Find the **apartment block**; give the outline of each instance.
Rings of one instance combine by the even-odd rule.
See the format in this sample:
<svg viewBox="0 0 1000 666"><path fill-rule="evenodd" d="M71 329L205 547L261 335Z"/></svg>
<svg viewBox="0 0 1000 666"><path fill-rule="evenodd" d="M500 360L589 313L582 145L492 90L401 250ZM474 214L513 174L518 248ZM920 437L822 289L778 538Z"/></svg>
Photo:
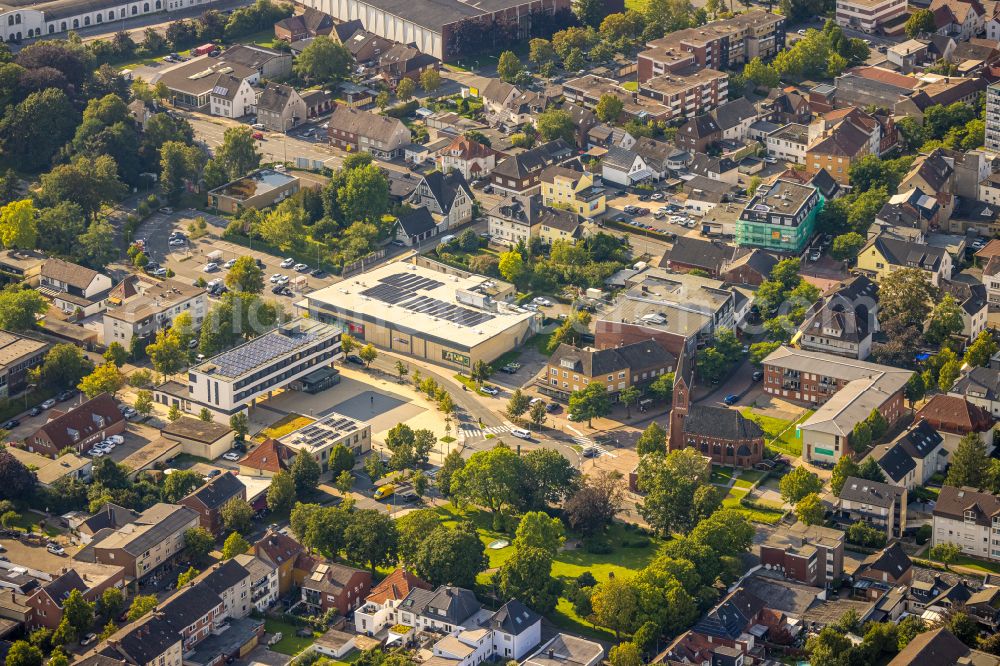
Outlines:
<svg viewBox="0 0 1000 666"><path fill-rule="evenodd" d="M905 0L838 0L836 4L836 21L838 25L863 31L869 33L873 33L881 26L903 15L906 11L907 4Z"/></svg>
<svg viewBox="0 0 1000 666"><path fill-rule="evenodd" d="M1000 82L991 85L987 88L986 95L986 115L985 146L989 151L1000 152Z"/></svg>
<svg viewBox="0 0 1000 666"><path fill-rule="evenodd" d="M779 571L790 580L814 586L822 586L835 580L843 574L844 543L845 534L841 531L817 525L810 526L799 522L786 529L773 532L760 547L760 560L765 569Z"/></svg>
<svg viewBox="0 0 1000 666"><path fill-rule="evenodd" d="M710 23L704 26L677 31L647 43L647 49L638 54L638 75L640 83L668 72L673 72L693 65L702 68L724 69L741 65L755 57L769 58L774 55L785 46L784 16L761 11L751 11L731 18Z"/></svg>
<svg viewBox="0 0 1000 666"><path fill-rule="evenodd" d="M663 119L668 120L685 117L690 118L713 110L728 100L728 75L721 71L710 68L699 69L691 67L675 72L668 72L642 82L639 86L639 96L654 100L666 107L667 111Z"/></svg>
<svg viewBox="0 0 1000 666"><path fill-rule="evenodd" d="M943 486L933 513L933 544L951 543L959 547L964 554L991 560L1000 560L1000 499L995 495L964 487Z"/></svg>

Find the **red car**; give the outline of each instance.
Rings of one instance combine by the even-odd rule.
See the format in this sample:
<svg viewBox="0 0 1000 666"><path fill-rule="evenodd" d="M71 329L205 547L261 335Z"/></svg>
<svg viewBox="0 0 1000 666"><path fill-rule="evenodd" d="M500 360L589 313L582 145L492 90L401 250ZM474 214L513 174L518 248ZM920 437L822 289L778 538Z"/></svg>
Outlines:
<svg viewBox="0 0 1000 666"><path fill-rule="evenodd" d="M262 140L264 139L264 135L260 132L255 132L252 134L252 138L256 140Z"/></svg>

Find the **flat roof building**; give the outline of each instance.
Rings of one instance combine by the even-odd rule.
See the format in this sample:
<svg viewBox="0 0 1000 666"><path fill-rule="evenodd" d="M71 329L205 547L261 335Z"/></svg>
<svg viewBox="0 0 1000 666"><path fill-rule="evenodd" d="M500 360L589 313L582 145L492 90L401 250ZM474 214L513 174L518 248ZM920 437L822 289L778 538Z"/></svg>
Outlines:
<svg viewBox="0 0 1000 666"><path fill-rule="evenodd" d="M536 314L505 301L514 292L510 284L422 259L420 263L400 262L390 263L307 295L296 306L300 312L307 312L312 319L340 324L354 337L383 348L453 367L467 369L477 360L490 361L522 344L539 330L540 322Z"/></svg>
<svg viewBox="0 0 1000 666"><path fill-rule="evenodd" d="M205 406L220 423L228 423L230 416L253 406L257 400L268 397L276 390L283 389L320 366L329 365L341 357L341 328L321 322L307 319L296 319L285 323L251 340L189 368L186 392L174 383L168 382L155 390L154 399L163 404L170 405L175 404L184 411L197 413Z"/></svg>
<svg viewBox="0 0 1000 666"><path fill-rule="evenodd" d="M736 243L741 246L753 246L780 252L798 253L802 251L812 236L817 215L822 209L823 199L815 187L781 179L769 186L761 186L744 208L737 225Z"/></svg>
<svg viewBox="0 0 1000 666"><path fill-rule="evenodd" d="M144 338L151 342L157 331L170 326L178 315L185 312L190 314L194 330L199 329L207 311L207 297L204 289L173 279L159 280L140 275L129 275L109 292L103 317L102 327L104 343L118 342L126 349L130 349L134 337Z"/></svg>
<svg viewBox="0 0 1000 666"><path fill-rule="evenodd" d="M279 202L298 191L300 187L300 180L295 176L270 169L261 169L248 175L225 184L208 192L208 206L226 213L236 214L245 208L266 208Z"/></svg>
<svg viewBox="0 0 1000 666"><path fill-rule="evenodd" d="M22 390L26 385L27 370L41 365L50 345L46 342L10 332L0 330L0 398L5 398Z"/></svg>
<svg viewBox="0 0 1000 666"><path fill-rule="evenodd" d="M337 413L330 413L322 418L280 438L280 444L297 452L304 451L313 456L324 474L329 471L329 455L333 448L340 444L351 450L357 458L371 450L371 427L368 423Z"/></svg>

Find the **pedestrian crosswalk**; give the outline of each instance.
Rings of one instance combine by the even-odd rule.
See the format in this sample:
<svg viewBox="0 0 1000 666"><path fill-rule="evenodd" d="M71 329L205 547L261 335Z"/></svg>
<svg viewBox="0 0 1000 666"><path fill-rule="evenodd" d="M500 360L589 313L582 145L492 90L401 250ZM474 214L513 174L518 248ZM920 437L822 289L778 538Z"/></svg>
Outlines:
<svg viewBox="0 0 1000 666"><path fill-rule="evenodd" d="M484 438L487 434L499 435L510 431L513 426L510 423L505 425L491 426L481 429L474 425L463 426L459 428L460 435L467 439L475 439Z"/></svg>
<svg viewBox="0 0 1000 666"><path fill-rule="evenodd" d="M573 441L582 448L581 450L585 452L589 451L594 453L587 457L598 457L603 456L616 457L615 455L591 438L587 437L571 426L570 429L577 434L573 437Z"/></svg>

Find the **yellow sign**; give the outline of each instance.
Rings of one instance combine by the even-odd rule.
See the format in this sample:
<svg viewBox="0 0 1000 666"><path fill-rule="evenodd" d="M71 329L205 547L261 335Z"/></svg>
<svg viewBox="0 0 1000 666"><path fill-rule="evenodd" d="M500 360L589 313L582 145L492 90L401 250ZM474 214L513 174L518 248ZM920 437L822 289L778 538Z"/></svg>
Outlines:
<svg viewBox="0 0 1000 666"><path fill-rule="evenodd" d="M442 350L442 356L443 360L458 364L467 367L471 366L471 360L469 356L448 350Z"/></svg>

